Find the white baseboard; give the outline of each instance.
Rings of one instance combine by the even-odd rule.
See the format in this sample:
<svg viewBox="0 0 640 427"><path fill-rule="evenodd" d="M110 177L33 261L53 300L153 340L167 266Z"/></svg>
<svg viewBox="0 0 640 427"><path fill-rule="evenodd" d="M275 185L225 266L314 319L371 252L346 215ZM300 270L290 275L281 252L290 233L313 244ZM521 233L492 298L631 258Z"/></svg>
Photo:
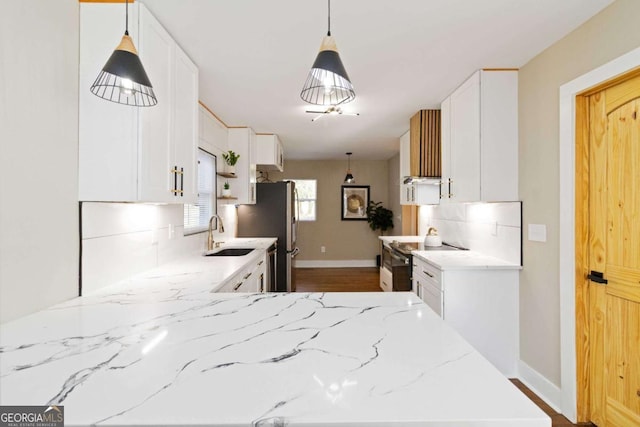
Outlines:
<svg viewBox="0 0 640 427"><path fill-rule="evenodd" d="M521 360L518 361L519 380L557 412L562 413L561 409L562 405L562 390L538 372Z"/></svg>
<svg viewBox="0 0 640 427"><path fill-rule="evenodd" d="M295 268L338 268L361 267L376 267L376 262L373 258L372 260L295 260Z"/></svg>

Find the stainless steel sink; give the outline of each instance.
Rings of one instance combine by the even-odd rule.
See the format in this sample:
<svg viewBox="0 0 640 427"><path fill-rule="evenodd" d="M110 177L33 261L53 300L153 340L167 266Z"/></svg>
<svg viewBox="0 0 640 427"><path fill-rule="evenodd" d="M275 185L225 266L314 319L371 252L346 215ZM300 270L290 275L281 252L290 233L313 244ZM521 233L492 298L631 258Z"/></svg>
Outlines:
<svg viewBox="0 0 640 427"><path fill-rule="evenodd" d="M218 252L210 253L205 254L205 256L243 256L248 254L254 250L253 248L227 248L219 251Z"/></svg>

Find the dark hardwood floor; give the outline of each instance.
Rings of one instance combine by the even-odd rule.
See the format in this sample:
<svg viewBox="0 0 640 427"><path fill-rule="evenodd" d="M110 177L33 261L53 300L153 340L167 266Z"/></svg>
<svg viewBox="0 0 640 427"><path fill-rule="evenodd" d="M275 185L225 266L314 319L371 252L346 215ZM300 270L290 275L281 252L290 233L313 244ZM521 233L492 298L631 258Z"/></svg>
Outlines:
<svg viewBox="0 0 640 427"><path fill-rule="evenodd" d="M379 275L378 268L374 267L366 268L300 268L295 270L296 292L381 292L379 285Z"/></svg>
<svg viewBox="0 0 640 427"><path fill-rule="evenodd" d="M301 268L295 270L296 292L380 292L378 268ZM511 379L511 382L539 407L552 418L552 427L572 427L577 426L555 411L517 379ZM585 427L596 427L592 424L578 424Z"/></svg>

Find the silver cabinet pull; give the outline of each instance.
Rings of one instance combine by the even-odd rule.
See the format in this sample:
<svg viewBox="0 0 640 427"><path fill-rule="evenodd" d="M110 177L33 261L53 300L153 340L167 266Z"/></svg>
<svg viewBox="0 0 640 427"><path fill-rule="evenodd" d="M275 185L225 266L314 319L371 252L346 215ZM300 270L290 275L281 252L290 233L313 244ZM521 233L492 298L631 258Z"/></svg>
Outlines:
<svg viewBox="0 0 640 427"><path fill-rule="evenodd" d="M422 269L423 273L432 278L434 278L434 274L433 276L432 274L428 272L423 269L423 271Z"/></svg>
<svg viewBox="0 0 640 427"><path fill-rule="evenodd" d="M235 291L236 291L240 288L243 283L244 282L240 282L232 289Z"/></svg>
<svg viewBox="0 0 640 427"><path fill-rule="evenodd" d="M248 273L248 274L244 276L244 280L248 279L252 274L253 273Z"/></svg>

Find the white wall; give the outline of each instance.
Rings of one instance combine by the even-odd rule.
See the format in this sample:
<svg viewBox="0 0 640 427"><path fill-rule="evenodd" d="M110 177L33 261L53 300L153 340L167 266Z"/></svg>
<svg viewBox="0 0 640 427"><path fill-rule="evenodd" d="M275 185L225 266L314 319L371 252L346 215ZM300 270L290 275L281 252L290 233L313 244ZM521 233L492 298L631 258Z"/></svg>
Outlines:
<svg viewBox="0 0 640 427"><path fill-rule="evenodd" d="M77 0L33 0L29 1L3 1L0 16L0 171L0 322L5 322L78 295L78 205L77 201L78 95L79 4Z"/></svg>
<svg viewBox="0 0 640 427"><path fill-rule="evenodd" d="M445 242L477 251L517 264L521 264L521 202L511 202L509 203L489 203L447 204L431 206L421 206L419 212L419 235L425 235L429 227L433 226L438 229L439 234Z"/></svg>

